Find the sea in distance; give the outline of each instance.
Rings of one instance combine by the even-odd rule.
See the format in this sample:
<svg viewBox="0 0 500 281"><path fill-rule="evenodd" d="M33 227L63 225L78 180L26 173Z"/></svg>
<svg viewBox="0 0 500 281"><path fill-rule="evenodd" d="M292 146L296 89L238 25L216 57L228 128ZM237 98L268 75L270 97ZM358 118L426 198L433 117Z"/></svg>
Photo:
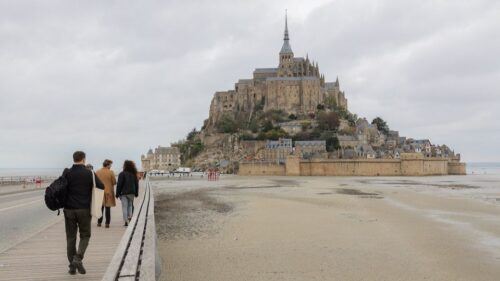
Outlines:
<svg viewBox="0 0 500 281"><path fill-rule="evenodd" d="M56 176L61 175L64 169L65 168L0 168L0 177L17 177L48 176Z"/></svg>

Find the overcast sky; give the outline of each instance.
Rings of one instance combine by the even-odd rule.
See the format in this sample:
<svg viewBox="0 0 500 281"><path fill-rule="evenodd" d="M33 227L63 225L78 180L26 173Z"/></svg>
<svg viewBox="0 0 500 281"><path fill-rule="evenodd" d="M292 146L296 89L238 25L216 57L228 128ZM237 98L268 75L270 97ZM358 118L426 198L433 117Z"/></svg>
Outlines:
<svg viewBox="0 0 500 281"><path fill-rule="evenodd" d="M461 153L464 161L500 161L500 1L452 1L345 0L335 1L241 1L227 0L193 1L62 1L0 1L0 167L62 167L70 164L72 151L79 149L86 151L90 162L97 164L107 157L119 162L127 158L138 161L148 148L171 143L182 138L194 127L200 128L208 113L210 101L215 91L232 89L238 79L251 77L254 67L276 67L283 37L284 9L288 9L291 46L296 56L306 56L316 61L329 82L337 76L349 102L350 111L370 119L379 116L387 120L392 129L399 130L401 135L428 139L437 144L446 144Z"/></svg>

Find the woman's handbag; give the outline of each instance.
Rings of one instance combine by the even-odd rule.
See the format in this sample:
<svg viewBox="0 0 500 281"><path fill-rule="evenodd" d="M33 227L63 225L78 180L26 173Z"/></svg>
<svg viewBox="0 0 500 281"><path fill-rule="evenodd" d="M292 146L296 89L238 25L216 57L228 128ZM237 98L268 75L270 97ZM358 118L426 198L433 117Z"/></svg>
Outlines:
<svg viewBox="0 0 500 281"><path fill-rule="evenodd" d="M102 217L102 210L104 194L104 190L99 189L96 187L95 174L92 170L93 185L92 189L91 210L91 215L96 218L98 219Z"/></svg>

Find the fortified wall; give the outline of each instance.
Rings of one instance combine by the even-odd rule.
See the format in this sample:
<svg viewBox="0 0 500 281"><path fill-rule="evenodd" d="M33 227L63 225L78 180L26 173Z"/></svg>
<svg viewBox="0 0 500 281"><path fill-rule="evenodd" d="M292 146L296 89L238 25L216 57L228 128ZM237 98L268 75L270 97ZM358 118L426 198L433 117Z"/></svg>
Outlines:
<svg viewBox="0 0 500 281"><path fill-rule="evenodd" d="M248 176L262 176L266 175L281 176L421 176L444 175L466 175L465 163L452 162L448 159L442 158L424 158L423 155L416 153L408 153L402 154L400 159L359 159L353 160L341 159L329 160L331 159L319 160L302 160L297 157L293 156L288 157L285 164L253 162L241 162L239 168L239 175Z"/></svg>

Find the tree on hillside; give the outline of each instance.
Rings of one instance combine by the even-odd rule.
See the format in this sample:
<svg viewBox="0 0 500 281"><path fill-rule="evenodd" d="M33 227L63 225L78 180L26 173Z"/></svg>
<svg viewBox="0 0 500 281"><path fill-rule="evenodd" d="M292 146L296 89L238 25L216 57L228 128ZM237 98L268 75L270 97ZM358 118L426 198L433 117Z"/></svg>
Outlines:
<svg viewBox="0 0 500 281"><path fill-rule="evenodd" d="M301 124L301 130L304 131L308 131L306 130L310 129L311 125L311 122L309 121L303 121Z"/></svg>
<svg viewBox="0 0 500 281"><path fill-rule="evenodd" d="M253 118L248 125L248 129L252 131L252 133L257 133L259 129L259 125L257 121Z"/></svg>
<svg viewBox="0 0 500 281"><path fill-rule="evenodd" d="M225 114L218 123L217 126L219 132L226 133L235 133L237 132L239 128L238 124L234 118L234 117L228 114Z"/></svg>
<svg viewBox="0 0 500 281"><path fill-rule="evenodd" d="M302 131L304 132L299 132L292 136L291 137L293 141L307 141L312 139L311 136L312 135L308 132L306 132Z"/></svg>
<svg viewBox="0 0 500 281"><path fill-rule="evenodd" d="M315 127L310 133L310 140L319 140L322 133L322 130L317 127Z"/></svg>
<svg viewBox="0 0 500 281"><path fill-rule="evenodd" d="M278 127L272 130L267 132L266 134L266 138L270 140L277 140L280 138L284 138L288 137L288 134L282 129Z"/></svg>
<svg viewBox="0 0 500 281"><path fill-rule="evenodd" d="M336 110L337 108L337 104L335 98L332 96L327 96L324 101L325 107L331 110Z"/></svg>
<svg viewBox="0 0 500 281"><path fill-rule="evenodd" d="M377 116L374 120L373 118L372 124L376 125L379 131L383 133L384 135L388 135L389 133L389 128L386 122L382 118L378 117Z"/></svg>
<svg viewBox="0 0 500 281"><path fill-rule="evenodd" d="M239 136L239 140L247 141L250 140L256 140L256 139L252 134L244 133Z"/></svg>
<svg viewBox="0 0 500 281"><path fill-rule="evenodd" d="M288 117L284 111L283 110L273 109L265 112L264 116L269 120L273 121L274 122L282 122L287 121L287 117Z"/></svg>
<svg viewBox="0 0 500 281"><path fill-rule="evenodd" d="M263 131L258 134L257 139L260 140L277 140L280 138L287 138L288 136L288 134L282 129L278 127L277 127L265 132Z"/></svg>
<svg viewBox="0 0 500 281"><path fill-rule="evenodd" d="M319 112L317 116L318 128L321 130L337 130L340 124L339 118L336 112Z"/></svg>
<svg viewBox="0 0 500 281"><path fill-rule="evenodd" d="M349 126L354 127L358 118L357 114L355 114L349 113L348 116L347 121L348 119L349 125Z"/></svg>
<svg viewBox="0 0 500 281"><path fill-rule="evenodd" d="M197 128L193 128L191 132L189 132L186 138L189 141L195 140L193 139L200 133L195 129Z"/></svg>
<svg viewBox="0 0 500 281"><path fill-rule="evenodd" d="M266 132L270 131L274 129L274 126L272 122L273 121L267 120L262 124L261 130L262 132Z"/></svg>
<svg viewBox="0 0 500 281"><path fill-rule="evenodd" d="M180 151L181 155L181 162L184 164L188 163L192 159L194 158L200 153L204 150L204 145L201 140L199 136L199 132L194 129L188 135L185 140L181 140L176 143L172 143L172 147L178 147Z"/></svg>
<svg viewBox="0 0 500 281"><path fill-rule="evenodd" d="M320 139L326 141L326 149L329 153L330 152L334 151L340 148L340 146L339 141L335 132L333 131L326 131L321 134Z"/></svg>

